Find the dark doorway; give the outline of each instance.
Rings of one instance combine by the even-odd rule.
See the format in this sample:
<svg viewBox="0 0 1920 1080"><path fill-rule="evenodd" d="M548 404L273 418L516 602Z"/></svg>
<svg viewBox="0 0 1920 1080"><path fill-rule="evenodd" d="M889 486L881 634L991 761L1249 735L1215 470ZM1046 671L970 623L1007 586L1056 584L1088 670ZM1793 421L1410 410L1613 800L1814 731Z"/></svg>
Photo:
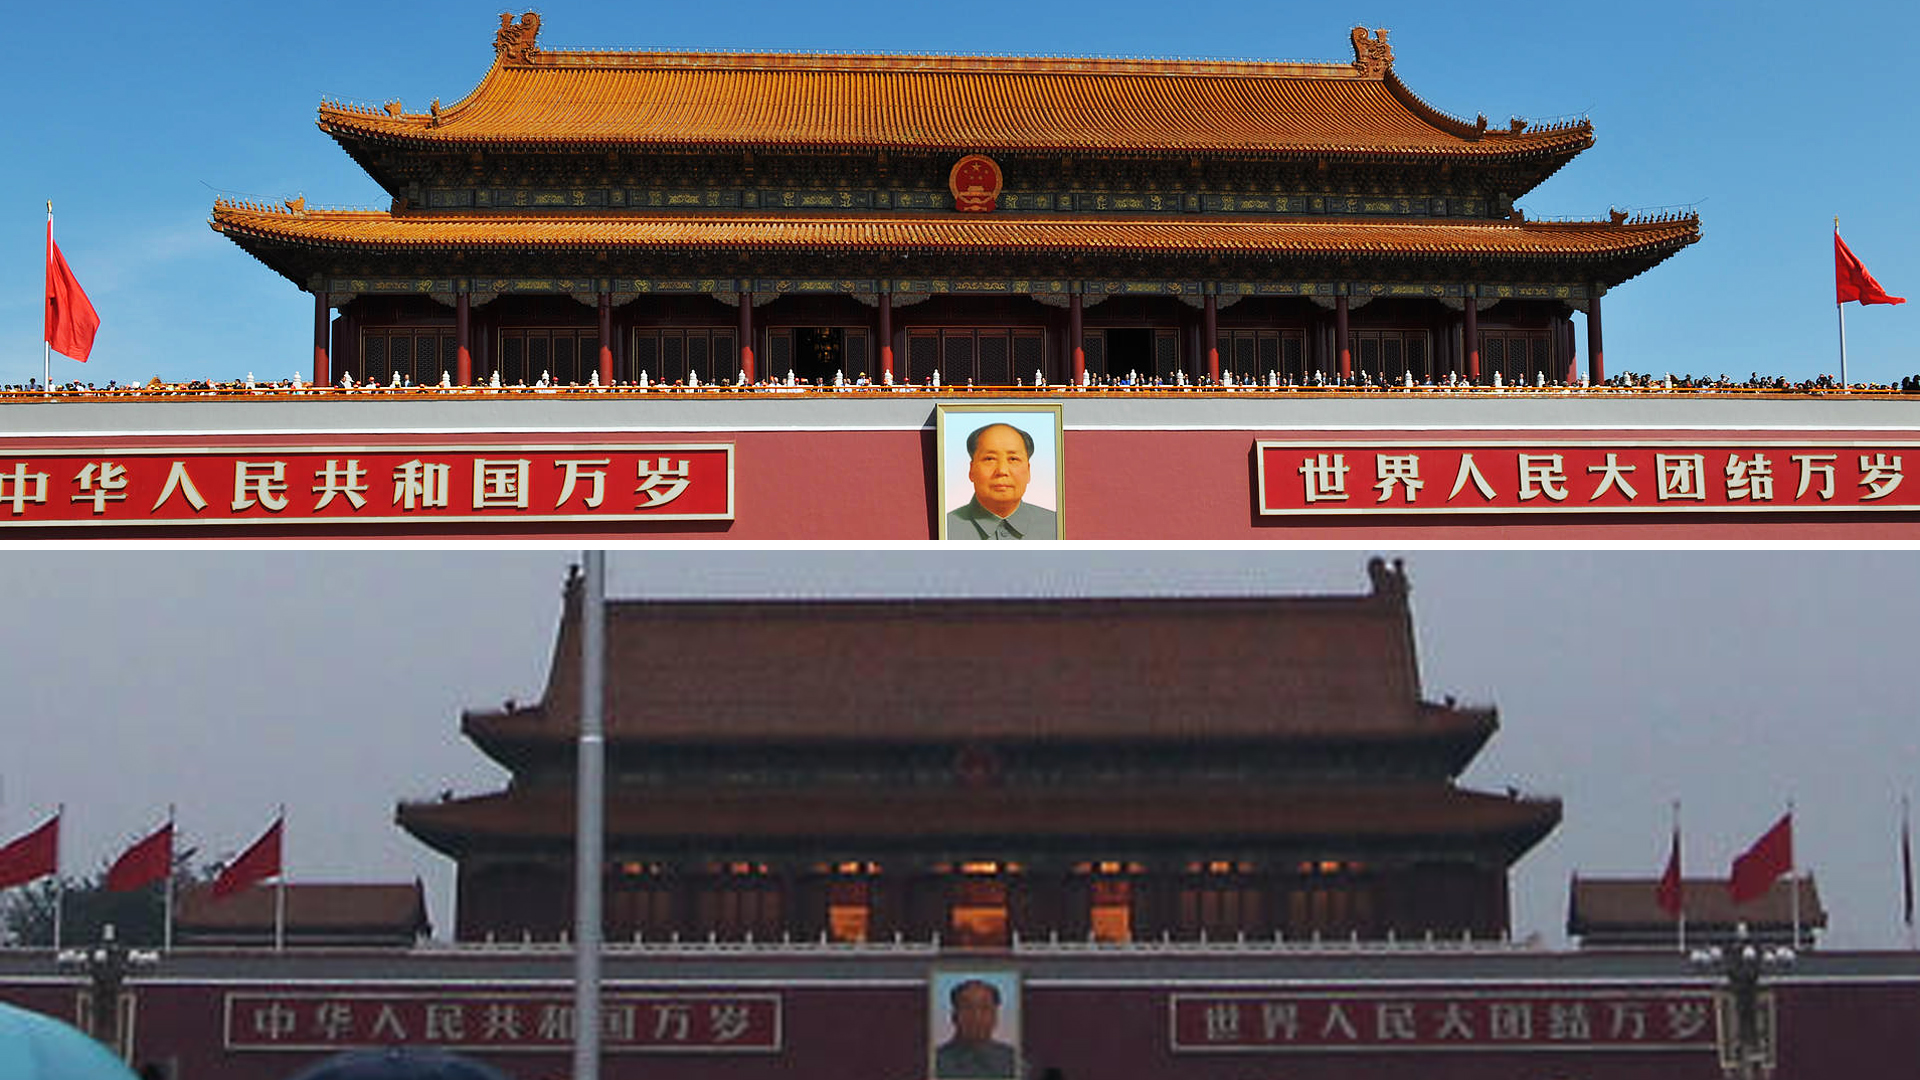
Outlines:
<svg viewBox="0 0 1920 1080"><path fill-rule="evenodd" d="M806 384L821 383L832 386L836 372L845 370L845 332L836 328L798 328L794 331L795 341L793 370L798 380ZM848 373L850 379L855 373Z"/></svg>
<svg viewBox="0 0 1920 1080"><path fill-rule="evenodd" d="M1130 373L1143 380L1151 380L1155 372L1153 349L1154 335L1151 328L1113 328L1105 331L1107 354L1106 371L1115 378L1124 378Z"/></svg>

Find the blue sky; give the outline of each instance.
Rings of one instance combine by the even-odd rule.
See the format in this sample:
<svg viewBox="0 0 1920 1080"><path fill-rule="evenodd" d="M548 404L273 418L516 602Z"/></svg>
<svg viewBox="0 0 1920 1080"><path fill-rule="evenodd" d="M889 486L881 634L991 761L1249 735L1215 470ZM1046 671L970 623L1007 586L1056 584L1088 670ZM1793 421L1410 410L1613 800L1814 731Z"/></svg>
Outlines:
<svg viewBox="0 0 1920 1080"><path fill-rule="evenodd" d="M1482 3L1251 4L1204 10L1123 0L1102 5L831 3L642 4L557 0L539 5L546 47L644 47L1244 57L1346 61L1351 25L1389 28L1400 78L1434 106L1460 117L1591 115L1597 145L1520 202L1532 217L1603 218L1610 208L1698 207L1705 240L1609 295L1606 311L1608 370L1809 376L1838 369L1830 249L1833 216L1864 263L1894 295L1920 294L1915 122L1904 51L1920 34L1920 16L1911 4L1701 3ZM500 5L423 0L400 5L345 0L322 7L228 3L19 5L8 17L16 43L0 76L10 110L0 204L0 385L38 377L42 367L40 295L45 199L54 198L59 243L104 319L91 363L55 359L57 379L282 378L310 369L311 299L206 227L216 195L340 206L384 206L387 198L312 121L322 96L373 104L399 97L411 111L464 96L487 69ZM1920 295L1913 306L1848 307L1850 374L1883 382L1920 371Z"/></svg>

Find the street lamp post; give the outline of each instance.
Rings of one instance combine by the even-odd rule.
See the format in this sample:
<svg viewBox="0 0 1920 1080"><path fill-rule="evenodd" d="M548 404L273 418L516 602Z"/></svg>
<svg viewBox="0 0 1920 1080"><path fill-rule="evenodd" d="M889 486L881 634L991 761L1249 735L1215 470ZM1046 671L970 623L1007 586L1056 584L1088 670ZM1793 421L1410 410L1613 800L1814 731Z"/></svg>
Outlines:
<svg viewBox="0 0 1920 1080"><path fill-rule="evenodd" d="M1724 984L1718 995L1719 1041L1722 1074L1738 1080L1764 1080L1775 1068L1777 1039L1773 1017L1771 992L1763 989L1763 976L1767 970L1783 970L1792 965L1797 957L1791 948L1780 946L1760 946L1748 940L1746 925L1740 924L1737 940L1727 948L1712 946L1694 950L1688 958L1695 967L1721 975Z"/></svg>
<svg viewBox="0 0 1920 1080"><path fill-rule="evenodd" d="M99 944L91 948L62 949L56 956L56 962L64 967L81 971L88 977L92 1005L88 1031L117 1054L126 1057L132 1048L122 1046L119 1002L127 976L137 968L152 966L158 962L159 954L152 950L130 949L117 941L114 924L103 925Z"/></svg>

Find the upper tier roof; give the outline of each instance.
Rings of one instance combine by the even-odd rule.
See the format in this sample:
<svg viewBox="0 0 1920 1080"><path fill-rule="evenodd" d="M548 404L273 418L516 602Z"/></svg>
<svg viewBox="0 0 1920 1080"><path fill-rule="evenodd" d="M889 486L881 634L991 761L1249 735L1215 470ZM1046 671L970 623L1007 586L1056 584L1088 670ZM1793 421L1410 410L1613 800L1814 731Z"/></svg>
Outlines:
<svg viewBox="0 0 1920 1080"><path fill-rule="evenodd" d="M607 609L607 733L618 740L711 743L865 740L944 742L969 740L1432 739L1449 731L1478 745L1493 729L1492 715L1423 706L1403 575L1376 562L1373 593L1352 596L1013 600L657 601L612 603ZM541 705L466 716L467 732L480 741L572 739L579 706L579 589L571 587Z"/></svg>
<svg viewBox="0 0 1920 1080"><path fill-rule="evenodd" d="M1388 159L1570 157L1593 141L1589 122L1490 129L1440 113L1415 96L1394 76L1383 30L1377 40L1355 29L1355 62L1349 64L1081 58L539 50L535 42L539 18L529 15L530 24L502 25L494 65L472 93L452 106L416 113L325 103L318 124L343 142L366 140L431 148L538 148L555 147L843 150L857 148L937 152L1164 153L1345 156Z"/></svg>

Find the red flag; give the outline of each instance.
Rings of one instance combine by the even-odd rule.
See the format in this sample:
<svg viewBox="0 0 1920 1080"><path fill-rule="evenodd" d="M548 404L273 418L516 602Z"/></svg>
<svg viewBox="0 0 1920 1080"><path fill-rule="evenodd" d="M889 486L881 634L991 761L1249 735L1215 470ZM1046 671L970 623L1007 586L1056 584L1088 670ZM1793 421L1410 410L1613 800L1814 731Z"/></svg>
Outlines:
<svg viewBox="0 0 1920 1080"><path fill-rule="evenodd" d="M1864 304L1902 304L1906 298L1889 296L1840 237L1836 229L1834 236L1836 275L1836 304L1854 301Z"/></svg>
<svg viewBox="0 0 1920 1080"><path fill-rule="evenodd" d="M58 869L58 849L59 815L57 814L41 826L0 848L0 889L23 885L56 873Z"/></svg>
<svg viewBox="0 0 1920 1080"><path fill-rule="evenodd" d="M1683 904L1683 885L1681 865L1681 845L1678 827L1673 830L1669 859L1657 890L1657 901L1661 910L1676 918L1681 915Z"/></svg>
<svg viewBox="0 0 1920 1080"><path fill-rule="evenodd" d="M1765 894L1775 880L1791 871L1793 867L1792 818L1790 810L1745 852L1734 860L1728 884L1729 893L1736 904L1748 902Z"/></svg>
<svg viewBox="0 0 1920 1080"><path fill-rule="evenodd" d="M281 843L283 820L277 818L272 826L243 853L223 869L212 887L212 899L220 900L281 874Z"/></svg>
<svg viewBox="0 0 1920 1080"><path fill-rule="evenodd" d="M116 860L107 873L104 884L108 891L131 891L166 879L169 875L172 863L174 825L170 821L155 832L134 844Z"/></svg>
<svg viewBox="0 0 1920 1080"><path fill-rule="evenodd" d="M88 359L100 319L54 241L49 218L47 239L45 340L53 350L83 363Z"/></svg>

